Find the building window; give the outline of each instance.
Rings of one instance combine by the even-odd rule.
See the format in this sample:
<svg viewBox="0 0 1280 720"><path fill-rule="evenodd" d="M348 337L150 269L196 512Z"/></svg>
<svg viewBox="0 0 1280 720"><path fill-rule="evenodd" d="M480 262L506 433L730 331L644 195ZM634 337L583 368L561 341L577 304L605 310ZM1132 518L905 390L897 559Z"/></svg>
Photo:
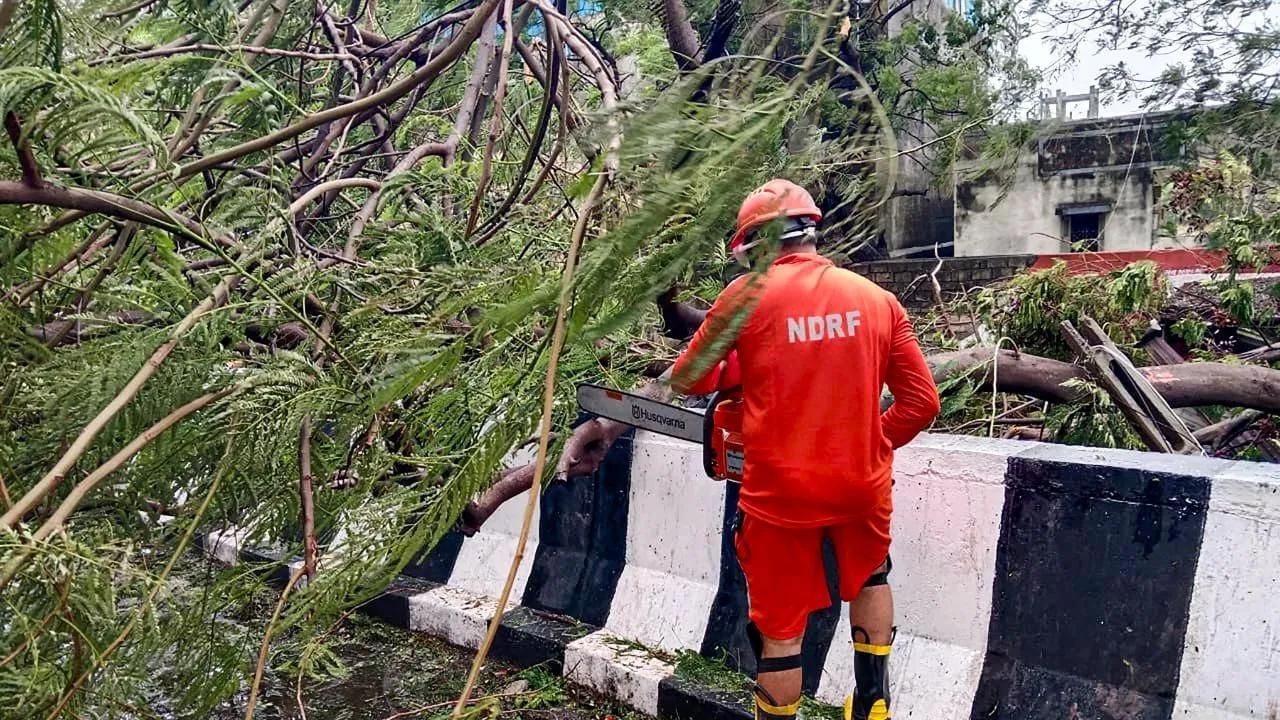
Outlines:
<svg viewBox="0 0 1280 720"><path fill-rule="evenodd" d="M969 12L971 4L971 0L946 0L946 5L950 11L963 15L967 15Z"/></svg>
<svg viewBox="0 0 1280 720"><path fill-rule="evenodd" d="M1102 238L1106 223L1106 218L1111 208L1109 204L1092 203L1088 204L1071 205L1059 207L1057 211L1062 220L1062 237L1068 243L1070 252L1099 252L1102 248Z"/></svg>

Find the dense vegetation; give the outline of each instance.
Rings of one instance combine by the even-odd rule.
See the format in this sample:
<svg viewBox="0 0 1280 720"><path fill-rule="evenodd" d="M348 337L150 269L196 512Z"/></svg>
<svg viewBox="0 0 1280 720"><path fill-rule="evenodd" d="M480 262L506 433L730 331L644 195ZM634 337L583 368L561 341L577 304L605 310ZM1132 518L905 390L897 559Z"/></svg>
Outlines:
<svg viewBox="0 0 1280 720"><path fill-rule="evenodd" d="M339 672L328 630L454 524L469 501L501 475L504 458L538 431L544 391L552 404L546 423L563 436L574 416L571 387L586 378L625 386L676 352L659 331L652 298L677 285L685 298L714 296L724 279L724 239L743 194L769 176L784 174L815 189L828 213L830 251L844 259L878 242L878 211L898 191L889 161L918 148L942 183L963 141L1017 112L1033 79L1015 55L1017 28L1008 8L985 2L939 23L911 20L911 0L875 8L760 2L571 5L547 0L472 0L455 6L367 0L346 3L0 0L0 292L0 593L0 704L30 718L144 716L162 694L180 716L202 717L228 698L253 698L264 666L312 679ZM191 592L177 592L171 576L208 528L250 520L253 543L283 538L309 562L260 635L217 631L220 622L254 597L262 578L229 568ZM1246 263L1275 229L1254 203L1204 214L1202 192L1179 206ZM1239 152L1257 180L1241 198L1260 193L1272 169ZM987 143L993 158L1022 135L994 129ZM1225 178L1192 168L1188 188ZM315 572L316 543L326 546L322 572Z"/></svg>

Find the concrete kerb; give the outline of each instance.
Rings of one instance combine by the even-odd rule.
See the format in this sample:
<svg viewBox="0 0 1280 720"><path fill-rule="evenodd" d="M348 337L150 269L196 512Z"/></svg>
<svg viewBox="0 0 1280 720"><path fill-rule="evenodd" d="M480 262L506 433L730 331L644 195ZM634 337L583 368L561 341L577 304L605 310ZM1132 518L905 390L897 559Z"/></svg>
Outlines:
<svg viewBox="0 0 1280 720"><path fill-rule="evenodd" d="M1280 585L1280 468L1248 463L936 435L923 437L899 453L895 467L894 584L901 630L891 666L896 718L1061 718L1068 707L1080 718L1204 718L1215 720L1264 717L1280 704L1280 609L1273 600ZM702 478L697 447L639 433L623 477L600 477L543 494L540 547L523 569L514 597L521 601L505 614L494 654L521 664L548 663L569 680L661 717L748 717L741 701L678 679L669 654L681 650L732 654L746 599L732 581L737 564L721 543L734 488ZM497 605L493 599L512 555L518 514L504 509L484 527L485 540L463 539L439 584L403 579L364 609L402 627L430 633L462 647L476 648ZM821 701L836 703L853 687L844 608L839 608L806 670L817 681L810 691ZM209 551L225 561L238 533L210 534Z"/></svg>

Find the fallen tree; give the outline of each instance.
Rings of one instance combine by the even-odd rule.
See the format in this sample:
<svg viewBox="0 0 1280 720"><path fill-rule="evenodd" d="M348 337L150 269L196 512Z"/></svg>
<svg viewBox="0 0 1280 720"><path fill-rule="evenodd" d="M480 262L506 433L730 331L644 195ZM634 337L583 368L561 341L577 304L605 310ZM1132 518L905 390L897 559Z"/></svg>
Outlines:
<svg viewBox="0 0 1280 720"><path fill-rule="evenodd" d="M1173 408L1222 405L1280 414L1280 370L1260 366L1219 363L1184 363L1138 368ZM982 348L934 355L927 358L936 382L940 383L961 374L970 374L981 390L991 391L993 379L998 381L997 391L1031 396L1048 402L1067 403L1082 400L1082 390L1071 386L1071 380L1084 380L1085 374L1076 366L1062 361L1004 350L997 354L993 349Z"/></svg>
<svg viewBox="0 0 1280 720"><path fill-rule="evenodd" d="M1084 400L1088 392L1076 382L1087 379L1082 369L1070 363L1013 351L979 348L931 355L926 358L938 385L966 374L980 391L1023 395L1052 403L1074 403ZM1214 363L1186 363L1139 368L1141 372L1174 408L1220 405L1238 407L1261 413L1280 413L1280 370L1265 367ZM561 481L594 473L612 446L630 426L611 420L595 417L578 426L566 442L557 466L555 479ZM505 470L494 484L465 508L460 527L465 534L473 536L502 504L532 487L532 464ZM640 385L636 393L664 402L673 397L670 388L661 380ZM696 311L684 304L679 312L672 312L669 294L659 300L664 317L691 317ZM1210 442L1239 425L1243 419L1216 427L1201 439ZM664 326L664 333L683 335L690 330L686 324ZM1261 417L1249 414L1246 419ZM885 408L893 401L887 398Z"/></svg>

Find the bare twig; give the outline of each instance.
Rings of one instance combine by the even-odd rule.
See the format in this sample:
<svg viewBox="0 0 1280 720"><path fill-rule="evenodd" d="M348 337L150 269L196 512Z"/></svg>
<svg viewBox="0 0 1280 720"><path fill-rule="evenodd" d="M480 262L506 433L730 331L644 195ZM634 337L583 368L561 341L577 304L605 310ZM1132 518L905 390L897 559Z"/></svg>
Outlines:
<svg viewBox="0 0 1280 720"><path fill-rule="evenodd" d="M355 177L351 178L342 178L331 180L321 183L310 189L291 204L286 215L293 218L307 205L321 195L333 190L338 190L351 187L362 187L376 191L381 189L382 183L376 180L365 178Z"/></svg>
<svg viewBox="0 0 1280 720"><path fill-rule="evenodd" d="M155 4L159 0L142 0L132 5L130 5L118 10L110 11L100 14L98 19L107 20L122 17L145 9Z"/></svg>
<svg viewBox="0 0 1280 720"><path fill-rule="evenodd" d="M556 324L553 330L548 366L545 381L539 444L533 470L532 484L514 554L493 618L490 622L486 636L478 650L465 685L453 710L452 717L458 718L469 701L489 650L496 635L524 554L546 464L551 428L556 374L566 331L566 317L578 253L586 234L587 224L608 182L609 172L601 172L582 206L570 241L558 305Z"/></svg>
<svg viewBox="0 0 1280 720"><path fill-rule="evenodd" d="M193 44L174 47L167 47L142 50L133 53L112 55L92 59L87 64L91 66L158 58L195 53L247 53L275 57L287 57L319 61L338 61L347 62L359 60L358 56L348 53L322 53L240 44L217 45L213 44Z"/></svg>
<svg viewBox="0 0 1280 720"><path fill-rule="evenodd" d="M477 10L439 54L407 77L371 95L309 115L295 123L279 130L207 156L181 167L176 174L178 179L189 177L205 169L278 145L314 128L399 99L421 85L432 81L463 54L479 34L482 27L499 0L483 0Z"/></svg>
<svg viewBox="0 0 1280 720"><path fill-rule="evenodd" d="M256 703L267 661L269 643L284 604L299 580L304 575L304 567L300 569L291 575L274 608L272 615L264 630L264 634L259 649L253 680L251 685L245 713L245 720L252 720L255 711Z"/></svg>
<svg viewBox="0 0 1280 720"><path fill-rule="evenodd" d="M49 472L0 517L0 527L11 529L50 492L59 485L66 475L85 453L98 435L115 416L135 398L142 387L158 370L184 336L206 315L226 302L232 289L240 282L240 276L233 275L224 278L211 295L194 308L170 331L169 339L157 348L138 371L113 399L89 423Z"/></svg>
<svg viewBox="0 0 1280 720"><path fill-rule="evenodd" d="M878 19L878 23L885 26L897 15L912 5L915 0L902 0L897 4L886 12Z"/></svg>
<svg viewBox="0 0 1280 720"><path fill-rule="evenodd" d="M314 579L316 568L316 558L317 550L315 533L313 480L311 458L311 415L306 415L302 421L299 437L299 483L300 517L303 531L304 547L304 562L303 569L308 579Z"/></svg>

